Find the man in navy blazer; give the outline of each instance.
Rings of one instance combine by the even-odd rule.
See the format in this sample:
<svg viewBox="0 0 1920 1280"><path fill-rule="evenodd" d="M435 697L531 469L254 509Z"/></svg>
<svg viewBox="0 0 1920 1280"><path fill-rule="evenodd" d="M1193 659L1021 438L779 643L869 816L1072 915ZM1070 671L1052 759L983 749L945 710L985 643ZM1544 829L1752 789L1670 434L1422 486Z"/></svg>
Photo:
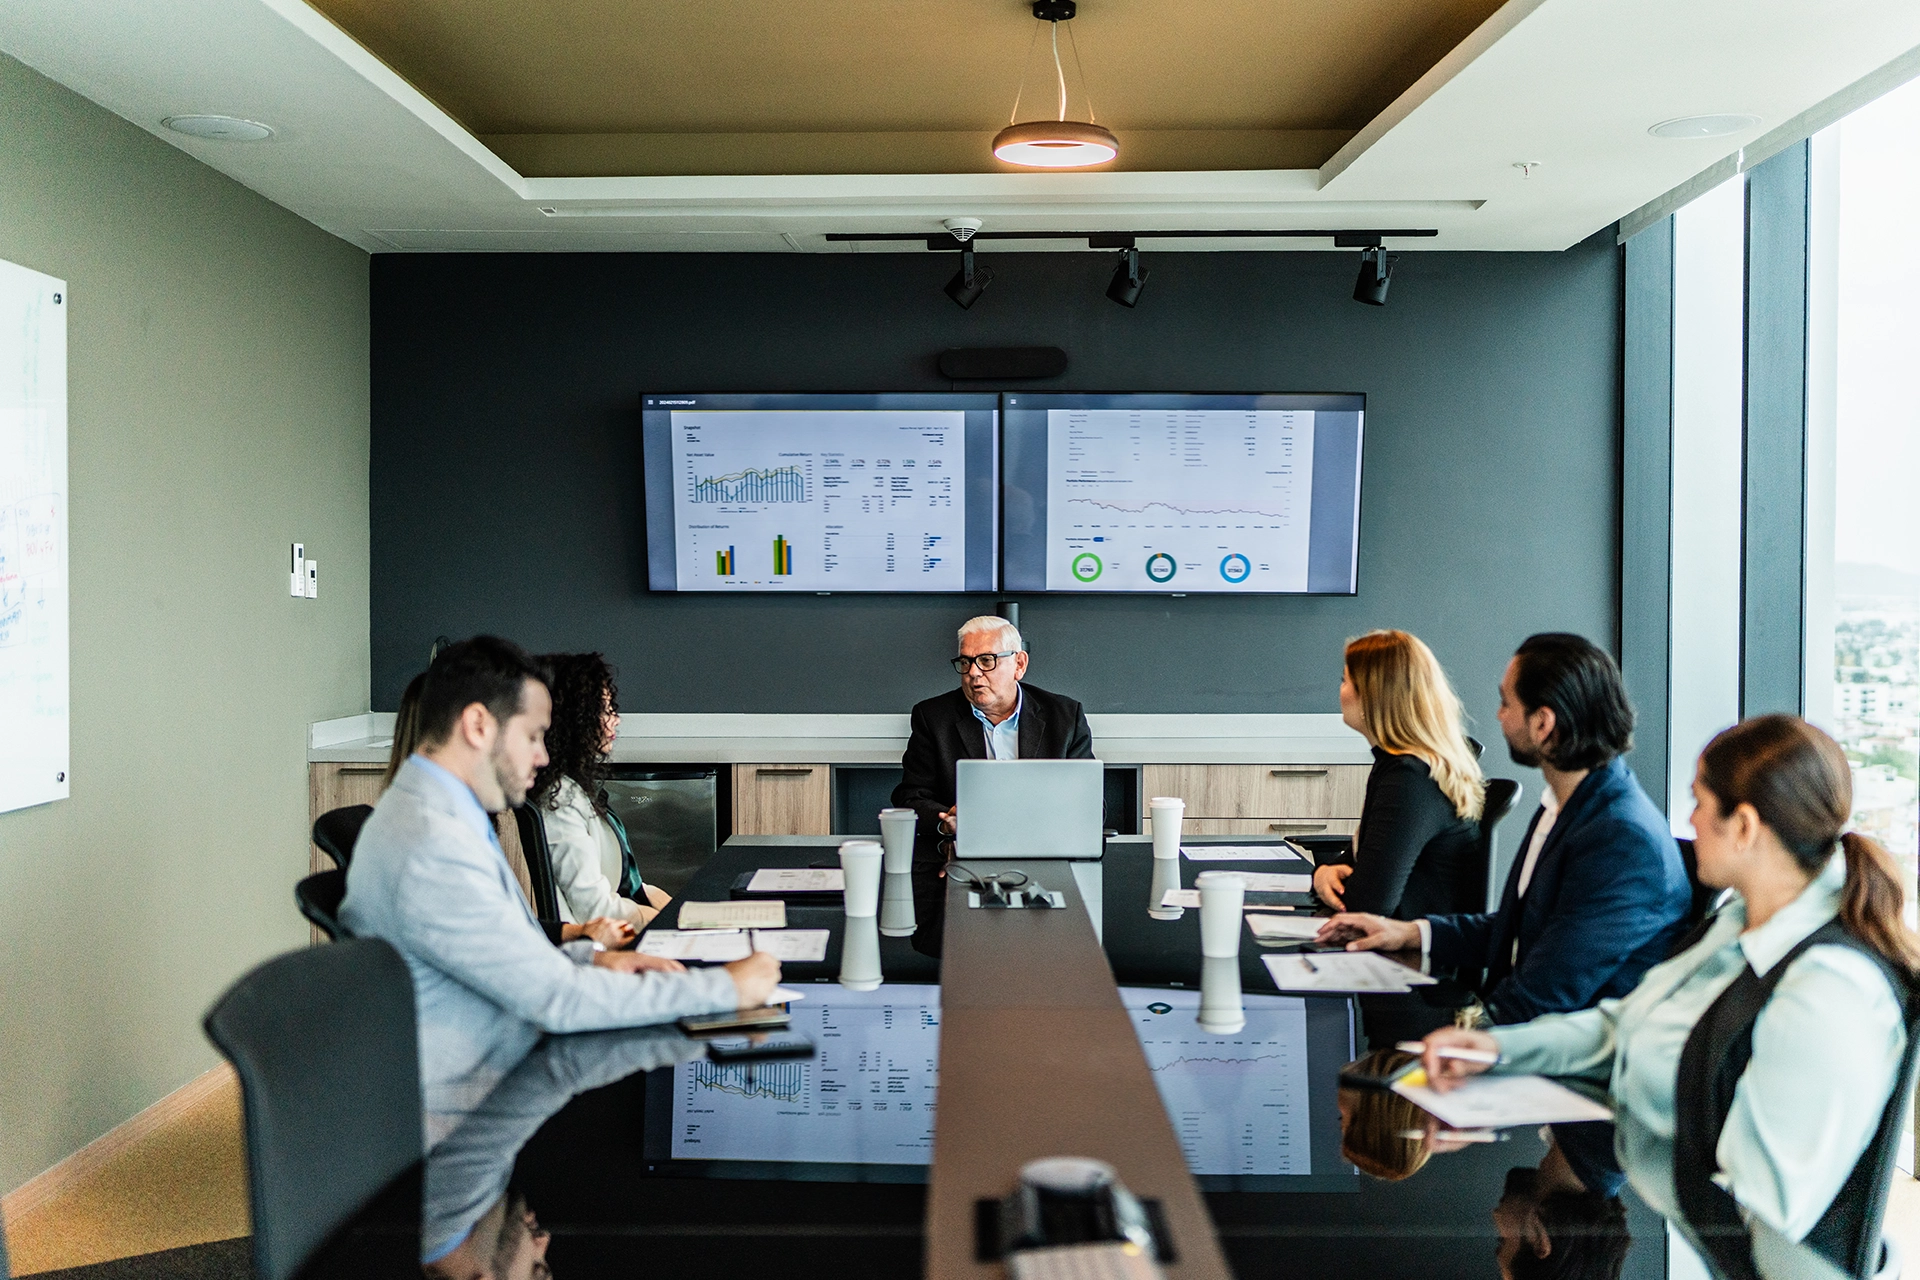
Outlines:
<svg viewBox="0 0 1920 1280"><path fill-rule="evenodd" d="M1436 916L1407 923L1359 913L1336 915L1322 930L1321 941L1348 941L1348 950L1398 950L1421 946L1436 967L1485 972L1480 995L1493 1023L1517 1023L1547 1013L1576 1011L1633 990L1646 970L1667 956L1684 927L1691 900L1690 884L1666 820L1619 757L1632 747L1633 714L1616 666L1605 652L1576 634L1548 633L1530 637L1511 660L1502 681L1499 720L1515 763L1540 767L1547 786L1508 877L1497 912Z"/></svg>

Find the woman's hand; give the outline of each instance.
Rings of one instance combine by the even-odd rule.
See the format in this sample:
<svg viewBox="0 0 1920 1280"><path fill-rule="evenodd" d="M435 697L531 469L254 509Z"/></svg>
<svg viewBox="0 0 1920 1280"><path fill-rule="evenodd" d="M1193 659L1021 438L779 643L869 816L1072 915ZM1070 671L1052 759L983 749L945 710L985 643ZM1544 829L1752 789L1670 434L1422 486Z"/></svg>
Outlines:
<svg viewBox="0 0 1920 1280"><path fill-rule="evenodd" d="M633 926L627 921L604 917L597 917L580 926L582 934L610 950L620 950L632 945L637 935Z"/></svg>
<svg viewBox="0 0 1920 1280"><path fill-rule="evenodd" d="M779 980L781 969L780 963L771 953L756 952L744 959L732 962L724 966L733 979L738 993L738 1008L743 1010L764 1006Z"/></svg>
<svg viewBox="0 0 1920 1280"><path fill-rule="evenodd" d="M1339 912L1345 909L1343 893L1344 883L1354 870L1351 865L1335 864L1317 867L1313 873L1312 880L1314 893L1327 905Z"/></svg>
<svg viewBox="0 0 1920 1280"><path fill-rule="evenodd" d="M1437 1092L1444 1093L1466 1078L1488 1071L1494 1063L1467 1060L1438 1054L1440 1049L1467 1050L1498 1057L1499 1042L1489 1033L1453 1028L1444 1028L1431 1033L1424 1039L1422 1060L1430 1086Z"/></svg>

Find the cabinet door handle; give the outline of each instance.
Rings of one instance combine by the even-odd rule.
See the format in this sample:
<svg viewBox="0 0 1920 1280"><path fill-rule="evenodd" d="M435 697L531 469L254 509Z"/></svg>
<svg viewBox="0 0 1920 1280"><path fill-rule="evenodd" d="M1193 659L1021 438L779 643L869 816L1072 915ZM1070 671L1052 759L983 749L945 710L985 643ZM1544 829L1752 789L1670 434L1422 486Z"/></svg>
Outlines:
<svg viewBox="0 0 1920 1280"><path fill-rule="evenodd" d="M1276 822L1269 824L1269 831L1277 833L1295 832L1300 833L1323 831L1327 829L1328 824L1324 822L1317 823L1305 822Z"/></svg>
<svg viewBox="0 0 1920 1280"><path fill-rule="evenodd" d="M1320 768L1276 768L1270 770L1270 777L1326 777L1330 771L1325 767Z"/></svg>
<svg viewBox="0 0 1920 1280"><path fill-rule="evenodd" d="M385 764L379 765L366 764L364 765L344 765L338 766L338 773L342 775L383 775L386 771Z"/></svg>
<svg viewBox="0 0 1920 1280"><path fill-rule="evenodd" d="M814 772L813 768L756 767L756 776L766 777L783 776L808 776Z"/></svg>

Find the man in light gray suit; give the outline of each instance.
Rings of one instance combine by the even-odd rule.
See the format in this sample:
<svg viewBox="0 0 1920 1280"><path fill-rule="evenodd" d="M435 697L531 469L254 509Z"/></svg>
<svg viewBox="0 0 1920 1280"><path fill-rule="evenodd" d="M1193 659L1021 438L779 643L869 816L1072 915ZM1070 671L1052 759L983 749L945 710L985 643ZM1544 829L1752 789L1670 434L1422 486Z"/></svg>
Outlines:
<svg viewBox="0 0 1920 1280"><path fill-rule="evenodd" d="M763 1005L779 978L779 962L763 952L726 966L689 972L677 962L626 952L597 951L584 939L556 949L536 921L494 835L489 816L523 800L536 772L548 760L542 739L552 711L545 673L524 650L507 641L483 635L445 648L428 671L419 702L421 749L405 763L367 822L356 844L339 918L356 936L384 938L402 953L414 979L428 1147L439 1139L430 1117L469 1110L548 1033L591 1031L667 1022L679 1016Z"/></svg>

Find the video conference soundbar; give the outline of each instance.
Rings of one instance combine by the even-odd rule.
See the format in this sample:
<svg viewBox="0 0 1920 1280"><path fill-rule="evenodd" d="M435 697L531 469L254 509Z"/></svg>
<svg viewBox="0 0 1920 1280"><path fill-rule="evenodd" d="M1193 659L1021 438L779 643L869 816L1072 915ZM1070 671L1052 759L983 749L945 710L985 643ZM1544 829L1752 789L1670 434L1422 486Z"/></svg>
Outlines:
<svg viewBox="0 0 1920 1280"><path fill-rule="evenodd" d="M1362 395L684 394L641 397L650 588L657 591L962 593L991 591L1183 594L1355 594L1364 409Z"/></svg>

